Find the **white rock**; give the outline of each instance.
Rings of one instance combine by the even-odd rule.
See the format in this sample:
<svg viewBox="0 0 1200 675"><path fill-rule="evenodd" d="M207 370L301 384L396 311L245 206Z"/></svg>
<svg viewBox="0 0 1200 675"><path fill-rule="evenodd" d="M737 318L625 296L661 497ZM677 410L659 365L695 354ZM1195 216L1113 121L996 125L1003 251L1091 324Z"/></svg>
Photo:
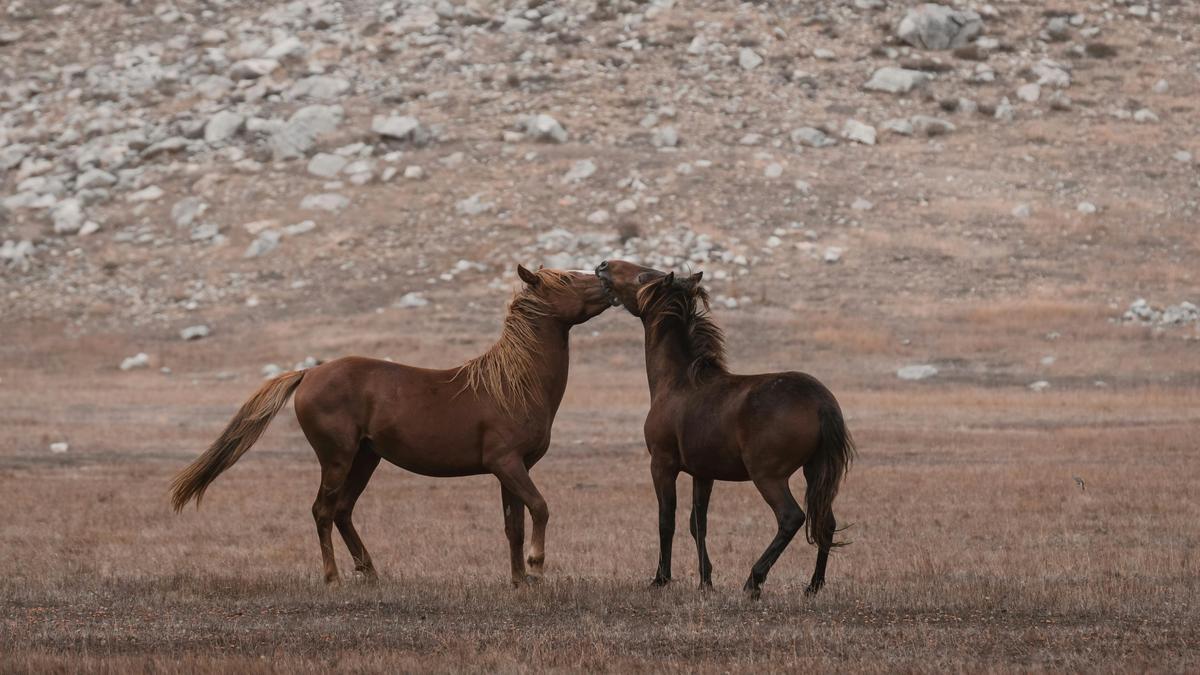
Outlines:
<svg viewBox="0 0 1200 675"><path fill-rule="evenodd" d="M896 374L899 379L910 381L917 381L936 376L939 371L935 366L927 364L912 365L905 366L898 369Z"/></svg>
<svg viewBox="0 0 1200 675"><path fill-rule="evenodd" d="M1083 201L1078 204L1077 207L1078 212L1085 214L1093 214L1097 212L1097 208L1095 204L1087 201Z"/></svg>
<svg viewBox="0 0 1200 675"><path fill-rule="evenodd" d="M870 201L862 197L858 197L852 202L851 206L852 210L867 211L874 209L874 204Z"/></svg>
<svg viewBox="0 0 1200 675"><path fill-rule="evenodd" d="M739 50L739 65L743 70L750 71L755 69L763 63L763 59L752 49L748 47L744 47Z"/></svg>
<svg viewBox="0 0 1200 675"><path fill-rule="evenodd" d="M1164 79L1159 79L1153 87L1153 92L1157 94L1165 94L1169 91L1170 87L1169 82Z"/></svg>
<svg viewBox="0 0 1200 675"><path fill-rule="evenodd" d="M823 261L830 264L836 263L840 261L844 251L841 247L831 246L826 248L823 254Z"/></svg>
<svg viewBox="0 0 1200 675"><path fill-rule="evenodd" d="M287 97L294 100L299 99L306 99L327 101L335 99L344 95L350 90L351 86L350 82L341 78L322 75L314 75L297 81L287 92Z"/></svg>
<svg viewBox="0 0 1200 675"><path fill-rule="evenodd" d="M180 337L186 341L191 341L201 339L209 336L211 332L209 326L202 324L185 327L180 333Z"/></svg>
<svg viewBox="0 0 1200 675"><path fill-rule="evenodd" d="M207 210L207 204L198 197L193 196L182 199L174 204L171 211L171 216L177 227L188 227L192 225L195 220Z"/></svg>
<svg viewBox="0 0 1200 675"><path fill-rule="evenodd" d="M245 120L244 116L235 112L227 110L222 110L211 117L205 126L204 133L204 140L210 144L222 143L230 139L237 134L244 124Z"/></svg>
<svg viewBox="0 0 1200 675"><path fill-rule="evenodd" d="M253 58L240 61L233 64L229 71L229 75L233 80L256 79L268 75L279 67L279 63L275 59L265 58Z"/></svg>
<svg viewBox="0 0 1200 675"><path fill-rule="evenodd" d="M1036 83L1028 83L1018 87L1016 94L1017 98L1023 101L1033 103L1039 100L1041 92L1041 86Z"/></svg>
<svg viewBox="0 0 1200 675"><path fill-rule="evenodd" d="M1058 88L1064 88L1069 86L1071 82L1071 78L1066 66L1050 59L1042 59L1031 68L1032 72L1039 77L1037 83L1040 85Z"/></svg>
<svg viewBox="0 0 1200 675"><path fill-rule="evenodd" d="M124 359L119 366L119 370L126 371L147 368L149 365L149 356L145 353L139 353L134 356L128 357Z"/></svg>
<svg viewBox="0 0 1200 675"><path fill-rule="evenodd" d="M584 159L576 161L563 177L562 182L566 183L583 181L595 174L597 168L595 163L590 159Z"/></svg>
<svg viewBox="0 0 1200 675"><path fill-rule="evenodd" d="M316 227L315 221L310 220L306 220L295 224L289 225L283 228L283 234L286 236L296 236L313 231Z"/></svg>
<svg viewBox="0 0 1200 675"><path fill-rule="evenodd" d="M894 118L884 121L881 126L886 130L897 135L907 136L911 136L914 132L913 124L908 118Z"/></svg>
<svg viewBox="0 0 1200 675"><path fill-rule="evenodd" d="M1133 116L1134 121L1138 123L1156 123L1159 121L1159 117L1152 111L1147 108L1143 108L1136 111Z"/></svg>
<svg viewBox="0 0 1200 675"><path fill-rule="evenodd" d="M703 35L697 34L690 43L687 49L687 53L691 55L702 55L708 50L708 42Z"/></svg>
<svg viewBox="0 0 1200 675"><path fill-rule="evenodd" d="M636 202L631 199L625 199L618 202L615 206L615 211L619 214L627 214L636 211L638 207Z"/></svg>
<svg viewBox="0 0 1200 675"><path fill-rule="evenodd" d="M1192 153L1185 150L1181 150L1174 153L1173 157L1176 161L1184 163L1188 163L1192 161L1193 157Z"/></svg>
<svg viewBox="0 0 1200 675"><path fill-rule="evenodd" d="M843 126L842 133L843 137L852 141L867 145L874 145L876 141L876 132L875 128L871 126L854 119L848 119Z"/></svg>
<svg viewBox="0 0 1200 675"><path fill-rule="evenodd" d="M970 40L982 32L982 20L978 12L966 10L957 10L941 5L927 3L908 11L899 24L896 31L897 36L914 47L935 50L953 49L964 45Z"/></svg>
<svg viewBox="0 0 1200 675"><path fill-rule="evenodd" d="M77 233L80 236L88 236L100 230L100 226L97 222L90 220L86 220Z"/></svg>
<svg viewBox="0 0 1200 675"><path fill-rule="evenodd" d="M915 88L922 87L932 79L928 74L920 71L887 66L876 70L872 77L863 87L868 90L899 94L909 92Z"/></svg>
<svg viewBox="0 0 1200 675"><path fill-rule="evenodd" d="M394 307L401 308L418 308L428 306L431 302L420 293L416 292L409 292L402 296L399 300L394 303Z"/></svg>
<svg viewBox="0 0 1200 675"><path fill-rule="evenodd" d="M422 167L417 165L410 165L405 168L403 176L407 179L414 180L420 180L426 177L426 173Z"/></svg>
<svg viewBox="0 0 1200 675"><path fill-rule="evenodd" d="M307 152L314 147L319 137L335 130L342 121L344 113L340 106L310 105L297 110L282 126L271 135L269 142L275 160L292 159L306 156Z"/></svg>
<svg viewBox="0 0 1200 675"><path fill-rule="evenodd" d="M326 153L316 153L309 161L307 168L308 173L319 177L330 178L336 176L348 164L348 160L344 157L338 155Z"/></svg>
<svg viewBox="0 0 1200 675"><path fill-rule="evenodd" d="M389 116L377 115L372 120L372 131L381 136L389 138L412 142L422 142L427 135L416 117L410 116L393 115Z"/></svg>
<svg viewBox="0 0 1200 675"><path fill-rule="evenodd" d="M81 201L72 197L58 202L51 211L51 218L55 233L68 234L77 232L85 221Z"/></svg>
<svg viewBox="0 0 1200 675"><path fill-rule="evenodd" d="M282 235L280 231L271 229L261 232L256 239L253 240L244 252L243 258L255 258L263 256L277 248Z"/></svg>
<svg viewBox="0 0 1200 675"><path fill-rule="evenodd" d="M655 129L652 138L652 144L656 147L677 147L679 140L678 133L674 126L669 125Z"/></svg>
<svg viewBox="0 0 1200 675"><path fill-rule="evenodd" d="M69 448L69 444L66 442L54 442L49 445L50 452L56 454L60 454L68 452Z"/></svg>
<svg viewBox="0 0 1200 675"><path fill-rule="evenodd" d="M1012 209L1011 214L1015 217L1024 219L1030 217L1032 212L1031 208L1029 204L1022 203L1017 205Z"/></svg>
<svg viewBox="0 0 1200 675"><path fill-rule="evenodd" d="M764 167L764 177L770 179L778 178L782 176L784 169L781 163L773 162Z"/></svg>
<svg viewBox="0 0 1200 675"><path fill-rule="evenodd" d="M792 142L814 148L819 148L831 146L837 143L836 139L830 137L820 130L812 127L800 127L792 131L790 135Z"/></svg>
<svg viewBox="0 0 1200 675"><path fill-rule="evenodd" d="M1029 389L1035 392L1041 392L1047 390L1051 386L1049 382L1044 380L1040 380L1034 382L1029 385Z"/></svg>
<svg viewBox="0 0 1200 675"><path fill-rule="evenodd" d="M494 208L495 203L484 201L484 193L476 193L465 199L461 200L456 203L456 209L459 214L473 216L488 212Z"/></svg>
<svg viewBox="0 0 1200 675"><path fill-rule="evenodd" d="M547 114L537 114L523 119L521 125L524 132L537 140L561 143L566 142L568 135L566 131L556 119Z"/></svg>
<svg viewBox="0 0 1200 675"><path fill-rule="evenodd" d="M130 194L126 196L126 201L135 203L142 202L149 202L156 201L164 195L164 191L156 185L152 185Z"/></svg>
<svg viewBox="0 0 1200 675"><path fill-rule="evenodd" d="M322 210L330 212L335 212L341 210L350 205L350 199L342 195L335 193L321 193L323 194L309 195L304 197L301 203L301 208L309 210Z"/></svg>
<svg viewBox="0 0 1200 675"><path fill-rule="evenodd" d="M922 115L914 115L910 120L912 127L916 133L929 137L939 136L952 132L956 129L955 125L946 120L930 116Z"/></svg>

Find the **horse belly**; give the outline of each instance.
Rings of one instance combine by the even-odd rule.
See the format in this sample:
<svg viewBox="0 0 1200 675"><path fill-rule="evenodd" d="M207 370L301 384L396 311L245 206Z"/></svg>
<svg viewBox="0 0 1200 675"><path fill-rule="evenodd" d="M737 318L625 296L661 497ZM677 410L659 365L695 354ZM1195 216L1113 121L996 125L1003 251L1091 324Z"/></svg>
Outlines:
<svg viewBox="0 0 1200 675"><path fill-rule="evenodd" d="M449 424L431 428L427 422L419 426L414 425L408 429L398 426L375 430L370 437L373 449L384 459L397 466L417 474L435 477L449 477L475 475L487 472L481 462L480 435L475 426L470 424Z"/></svg>

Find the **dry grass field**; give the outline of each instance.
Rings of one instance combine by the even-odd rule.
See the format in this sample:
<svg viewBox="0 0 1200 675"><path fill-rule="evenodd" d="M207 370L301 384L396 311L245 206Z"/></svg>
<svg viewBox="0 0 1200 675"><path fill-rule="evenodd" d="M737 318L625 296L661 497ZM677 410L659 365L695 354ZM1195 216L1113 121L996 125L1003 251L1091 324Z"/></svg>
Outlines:
<svg viewBox="0 0 1200 675"><path fill-rule="evenodd" d="M257 383L252 364L296 344L324 344L332 350L365 351L389 321L379 316L326 327L295 322L268 326L260 343L238 351L239 336L219 337L176 356L170 378L153 371L116 375L83 365L116 354L107 337L32 340L55 327L20 332L4 348L3 403L0 407L0 481L5 517L0 525L1 671L445 672L737 670L1188 672L1200 667L1197 534L1200 461L1195 452L1196 388L1155 382L1102 354L1134 354L1151 363L1176 349L1123 326L1101 330L1092 352L1071 355L1128 384L1031 392L982 380L932 383L871 382L859 366L878 351L834 332L781 347L780 327L743 320L730 326L734 367L751 371L777 362L802 363L839 392L861 452L835 508L852 544L834 554L828 587L814 599L802 595L816 552L798 539L775 568L760 602L744 600L739 587L775 529L768 510L749 484L718 484L709 517L716 590L700 594L684 508L679 509L674 584L664 591L647 588L657 556L655 506L639 429L647 402L636 321L613 310L576 331L572 377L551 451L532 473L551 505L547 577L537 588L510 589L498 487L492 477L428 480L384 465L359 503L355 519L383 576L379 583L324 588L310 510L319 470L288 408L249 455L217 481L201 509L172 515L165 496L169 477L204 446ZM443 364L476 351L487 339L486 318L459 322L469 338L446 353L433 338L405 338L409 361ZM963 354L988 348L989 331L927 337L935 343L953 340ZM48 455L44 445L69 431L72 449ZM1011 311L1011 331L1031 335L1030 318ZM819 339L847 345L838 355L819 348ZM343 576L353 566L337 541ZM688 504L691 485L681 479L680 504ZM237 376L213 377L216 363Z"/></svg>

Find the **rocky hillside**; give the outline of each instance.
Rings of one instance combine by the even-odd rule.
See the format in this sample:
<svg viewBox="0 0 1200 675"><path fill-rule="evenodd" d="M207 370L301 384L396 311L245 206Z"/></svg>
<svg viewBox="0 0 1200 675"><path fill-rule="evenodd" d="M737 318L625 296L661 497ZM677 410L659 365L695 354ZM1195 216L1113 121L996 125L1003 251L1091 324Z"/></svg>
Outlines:
<svg viewBox="0 0 1200 675"><path fill-rule="evenodd" d="M1109 308L1115 320L1140 295L1156 308L1196 299L1200 136L1200 4L1176 0L958 3L952 7L880 0L825 0L755 3L610 0L257 2L226 0L36 2L11 0L0 7L0 279L5 320L67 320L83 331L140 326L172 331L216 317L405 311L441 302L457 304L510 285L514 262L589 269L606 256L705 268L720 306L741 311L806 300L870 316L914 316L929 301L1065 296Z"/></svg>

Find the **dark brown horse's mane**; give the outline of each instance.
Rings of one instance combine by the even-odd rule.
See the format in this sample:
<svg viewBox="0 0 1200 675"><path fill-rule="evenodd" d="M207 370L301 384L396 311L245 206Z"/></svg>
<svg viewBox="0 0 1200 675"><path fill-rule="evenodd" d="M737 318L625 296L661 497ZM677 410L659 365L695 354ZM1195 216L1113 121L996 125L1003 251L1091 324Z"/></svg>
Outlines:
<svg viewBox="0 0 1200 675"><path fill-rule="evenodd" d="M657 336L671 328L673 321L682 324L685 348L690 359L687 374L690 382L700 382L706 373L714 371L721 373L727 372L724 333L711 317L708 292L702 287L684 280L675 280L669 284L664 280L642 286L638 291L637 299L641 316L653 315L651 330Z"/></svg>
<svg viewBox="0 0 1200 675"><path fill-rule="evenodd" d="M466 382L462 390L471 389L478 395L485 394L491 397L503 412L512 416L535 405L541 405L543 396L535 356L540 349L534 323L549 313L550 303L529 287L525 287L515 293L509 305L500 337L488 351L468 361L458 368L452 380L465 374ZM543 269L536 272L542 285L561 289L570 285L570 275L557 270Z"/></svg>

